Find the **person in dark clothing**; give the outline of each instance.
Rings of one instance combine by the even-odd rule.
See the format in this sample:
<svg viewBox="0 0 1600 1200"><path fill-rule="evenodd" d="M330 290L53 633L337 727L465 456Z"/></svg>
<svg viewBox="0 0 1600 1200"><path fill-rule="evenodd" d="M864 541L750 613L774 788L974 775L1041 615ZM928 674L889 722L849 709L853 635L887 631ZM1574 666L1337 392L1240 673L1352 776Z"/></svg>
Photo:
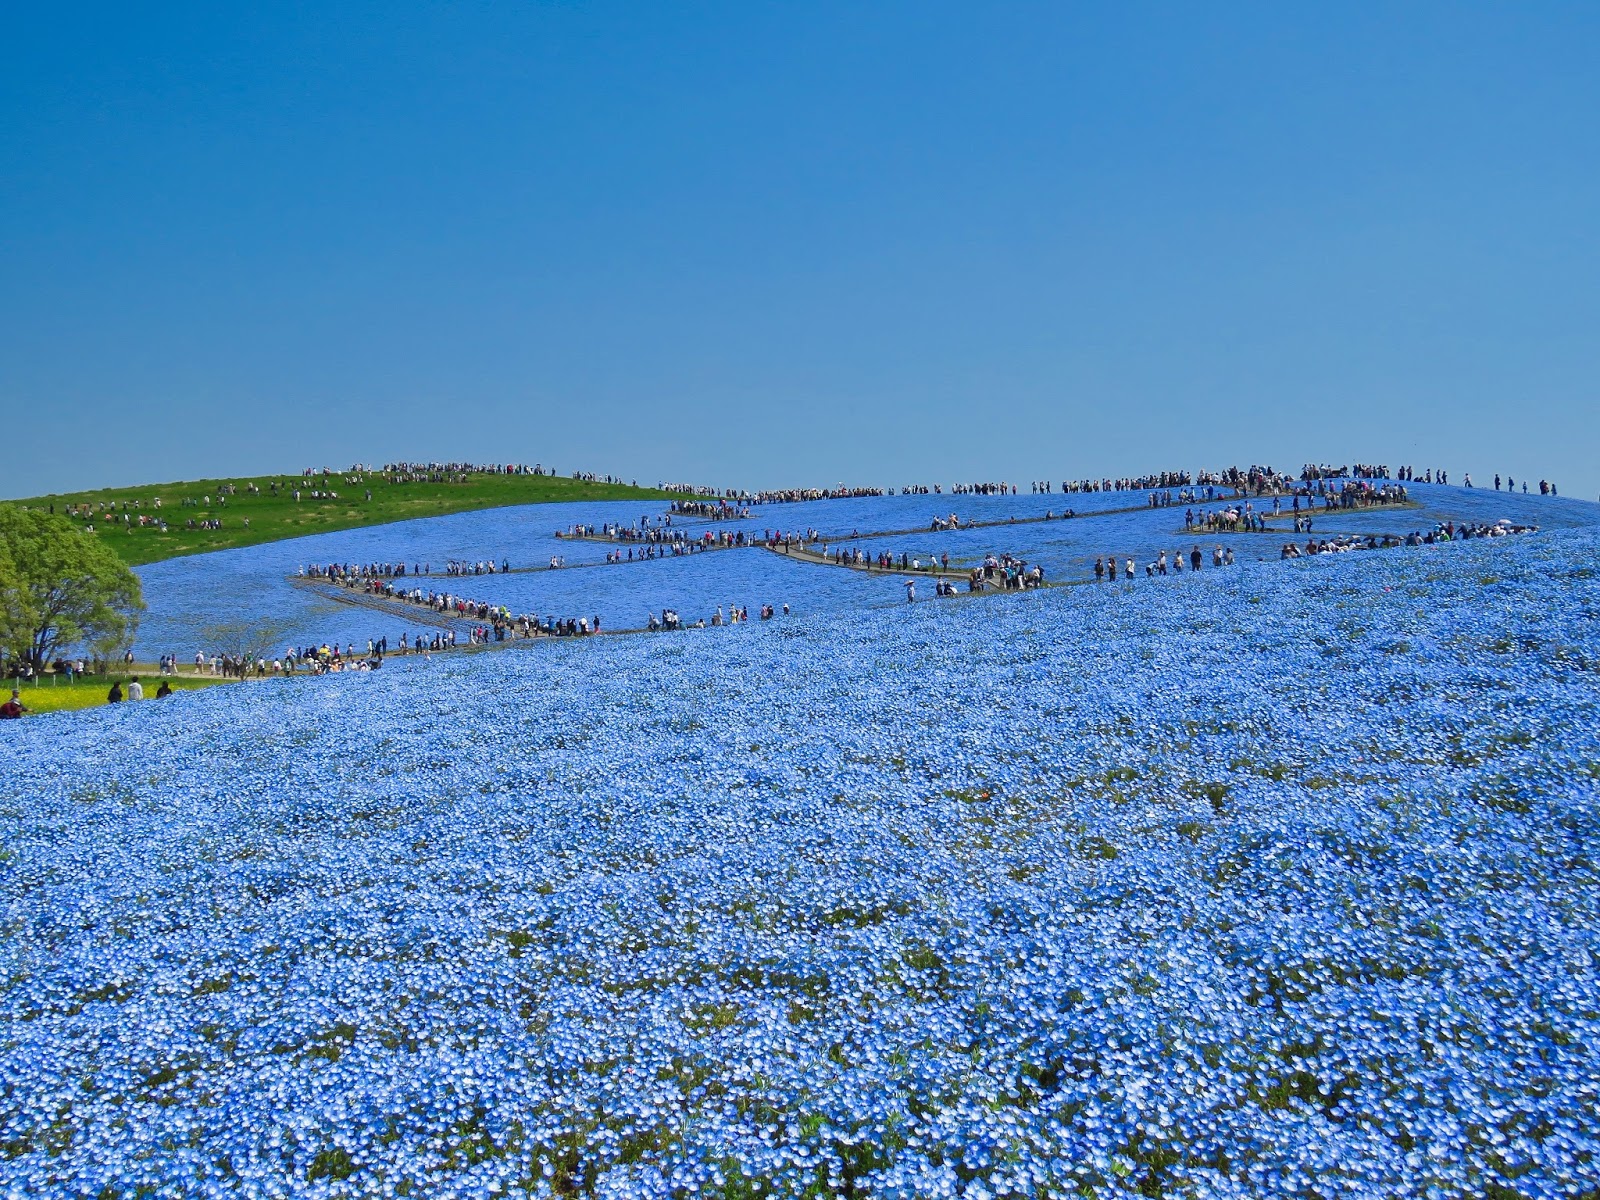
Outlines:
<svg viewBox="0 0 1600 1200"><path fill-rule="evenodd" d="M160 685L156 693L156 699L164 698L174 693L169 680L163 680Z"/></svg>
<svg viewBox="0 0 1600 1200"><path fill-rule="evenodd" d="M117 703L122 701L123 697L122 687L120 681L114 682L108 693L107 700L108 703Z"/></svg>

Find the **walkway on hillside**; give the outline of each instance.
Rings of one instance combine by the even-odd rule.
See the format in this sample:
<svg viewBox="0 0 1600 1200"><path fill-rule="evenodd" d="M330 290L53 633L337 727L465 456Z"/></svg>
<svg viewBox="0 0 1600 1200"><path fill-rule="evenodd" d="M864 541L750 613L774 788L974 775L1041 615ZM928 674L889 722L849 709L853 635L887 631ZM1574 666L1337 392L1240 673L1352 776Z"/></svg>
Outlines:
<svg viewBox="0 0 1600 1200"><path fill-rule="evenodd" d="M807 546L782 544L765 546L770 552L799 562L850 569L878 576L904 576L910 578L936 578L965 582L970 579L972 568L925 566L918 568L894 566L881 566L871 560L861 563L836 561L832 555ZM983 587L988 588L993 581L986 581Z"/></svg>

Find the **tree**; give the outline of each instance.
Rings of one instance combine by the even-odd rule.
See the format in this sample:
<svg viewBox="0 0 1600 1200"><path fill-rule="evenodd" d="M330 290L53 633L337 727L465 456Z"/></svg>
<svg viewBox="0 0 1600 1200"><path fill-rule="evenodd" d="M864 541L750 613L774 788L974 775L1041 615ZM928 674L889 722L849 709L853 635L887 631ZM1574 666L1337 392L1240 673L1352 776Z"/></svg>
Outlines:
<svg viewBox="0 0 1600 1200"><path fill-rule="evenodd" d="M247 623L240 622L218 622L201 627L196 637L200 645L222 655L251 662L260 657L271 658L273 650L286 644L295 632L295 626L289 622Z"/></svg>
<svg viewBox="0 0 1600 1200"><path fill-rule="evenodd" d="M0 541L0 668L4 668L6 660L21 657L18 648L27 645L34 615L31 597L22 583L19 572L4 543Z"/></svg>
<svg viewBox="0 0 1600 1200"><path fill-rule="evenodd" d="M4 600L5 616L0 621L0 635L12 657L27 659L40 668L60 651L85 643L97 649L128 644L144 606L138 577L94 535L78 530L68 519L39 510L0 504L0 600Z"/></svg>

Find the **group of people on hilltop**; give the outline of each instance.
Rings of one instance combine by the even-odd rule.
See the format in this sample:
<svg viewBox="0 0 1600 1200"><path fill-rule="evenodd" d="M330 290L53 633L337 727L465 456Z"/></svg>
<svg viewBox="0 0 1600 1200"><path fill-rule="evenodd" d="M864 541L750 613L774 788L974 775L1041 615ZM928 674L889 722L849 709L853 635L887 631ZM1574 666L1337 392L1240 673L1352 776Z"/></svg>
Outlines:
<svg viewBox="0 0 1600 1200"><path fill-rule="evenodd" d="M1344 478L1352 478L1372 480L1391 478L1390 469L1387 465L1364 464L1360 463L1337 466L1307 463L1302 469L1300 476L1302 481L1328 480ZM1400 468L1402 479L1409 468Z"/></svg>
<svg viewBox="0 0 1600 1200"><path fill-rule="evenodd" d="M475 475L543 475L554 479L556 469L535 461L531 466L526 462L386 462L379 473L372 467L351 466L348 474L362 476L380 473L390 483L466 483ZM625 483L619 475L601 475L593 470L574 470L573 479L583 483ZM301 473L302 477L329 477L334 474L328 467L306 467ZM638 480L632 480L631 486L638 487Z"/></svg>
<svg viewBox="0 0 1600 1200"><path fill-rule="evenodd" d="M557 474L553 467L547 467L542 464L447 462L398 462L383 465L382 473L391 484L412 483L462 483L481 475L553 477ZM573 470L571 478L582 482L615 484L620 485L629 482L609 474ZM328 468L308 468L303 474L307 476L331 474ZM350 471L365 473L373 471L371 467L352 467ZM638 486L635 479L628 486Z"/></svg>
<svg viewBox="0 0 1600 1200"><path fill-rule="evenodd" d="M760 491L755 493L740 493L735 497L744 504L772 504L806 502L829 499L852 499L881 497L886 494L884 489L873 487L840 487L830 489L781 489Z"/></svg>
<svg viewBox="0 0 1600 1200"><path fill-rule="evenodd" d="M1218 487L1245 494L1290 493L1300 490L1304 494L1307 485L1339 479L1383 480L1391 478L1389 467L1364 464L1334 466L1306 464L1297 475L1279 472L1270 466L1229 467L1218 471L1162 471L1143 476L1054 481L1036 480L1030 483L1030 494L1047 494L1059 491L1066 494L1126 491L1167 492L1206 486L1214 499ZM1007 482L991 483L959 483L948 486L916 484L899 488L901 495L949 494L968 495L1018 495L1018 486ZM1425 481L1447 482L1447 473L1430 469L1425 474ZM1411 468L1401 468L1400 479L1411 480Z"/></svg>
<svg viewBox="0 0 1600 1200"><path fill-rule="evenodd" d="M1323 511L1345 510L1406 503L1410 496L1404 486L1392 484L1377 485L1363 481L1346 483L1336 489L1326 489L1318 495L1304 496L1298 491L1289 498L1296 532L1309 532L1316 499L1321 498ZM1209 533L1224 532L1268 532L1266 509L1257 512L1253 501L1231 504L1219 509L1197 511L1193 507L1185 509L1184 526L1186 531L1201 530ZM1279 517L1284 511L1283 496L1273 496L1270 516ZM1302 517L1302 498L1307 500Z"/></svg>
<svg viewBox="0 0 1600 1200"><path fill-rule="evenodd" d="M1348 482L1335 491L1323 493L1324 509L1351 509L1407 503L1410 497L1408 489L1402 485L1390 483L1376 484L1366 481Z"/></svg>
<svg viewBox="0 0 1600 1200"><path fill-rule="evenodd" d="M511 475L554 475L553 469L547 471L542 465L479 463L460 461L443 462L431 461L426 463L404 461L385 464L381 469L384 474L488 474ZM324 477L332 473L328 467L318 468L307 468L303 473L306 477L320 473ZM372 472L373 468L358 464L349 468L349 472L355 474Z"/></svg>
<svg viewBox="0 0 1600 1200"><path fill-rule="evenodd" d="M1018 494L1016 485L1002 481L1000 482L973 482L952 484L949 490L951 495L962 495L1001 496ZM941 485L936 484L931 486L933 494L940 494L942 490ZM927 494L927 489L922 487L917 494Z"/></svg>
<svg viewBox="0 0 1600 1200"><path fill-rule="evenodd" d="M1555 485L1541 478L1537 485L1540 496L1554 496L1559 494ZM1505 491L1510 492L1516 492L1516 482L1514 478L1508 475L1505 480ZM1494 475L1493 489L1498 492L1502 490L1502 479L1498 473ZM1524 478L1521 487L1522 494L1526 495L1529 491L1528 481Z"/></svg>
<svg viewBox="0 0 1600 1200"><path fill-rule="evenodd" d="M1062 480L1058 490L1064 494L1076 494L1173 488L1189 486L1193 481L1189 472L1160 472L1138 477L1109 477L1098 479ZM1048 494L1057 491L1055 483L1049 480L1039 480L1031 484L1031 492L1038 494Z"/></svg>
<svg viewBox="0 0 1600 1200"><path fill-rule="evenodd" d="M1395 478L1402 482L1419 482L1427 484L1437 483L1441 485L1448 485L1448 472L1442 469L1427 468L1419 475L1413 466L1402 466L1396 471ZM1379 477L1388 478L1386 468L1385 473ZM1467 478L1470 487L1470 474Z"/></svg>
<svg viewBox="0 0 1600 1200"><path fill-rule="evenodd" d="M1349 478L1369 480L1386 480L1393 479L1399 482L1448 483L1448 472L1438 468L1426 468L1419 475L1416 468L1408 465L1399 467L1392 473L1387 465L1356 464L1339 466L1308 464L1302 469L1300 479L1304 482ZM1471 486L1468 474L1466 486Z"/></svg>

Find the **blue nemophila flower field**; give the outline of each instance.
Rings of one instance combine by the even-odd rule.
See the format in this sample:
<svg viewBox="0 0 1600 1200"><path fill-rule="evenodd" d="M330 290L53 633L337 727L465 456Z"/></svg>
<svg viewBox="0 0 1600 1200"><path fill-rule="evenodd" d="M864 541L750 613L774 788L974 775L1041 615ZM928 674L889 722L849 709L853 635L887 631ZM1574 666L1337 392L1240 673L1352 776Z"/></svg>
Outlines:
<svg viewBox="0 0 1600 1200"><path fill-rule="evenodd" d="M330 1196L1592 1196L1600 1045L1600 535L1576 530L1014 596L847 611L680 635L544 643L490 655L394 663L377 673L212 690L6 729L0 852L6 935L0 946L0 1174L15 1194Z"/></svg>
<svg viewBox="0 0 1600 1200"><path fill-rule="evenodd" d="M673 607L689 624L721 607L787 604L804 617L903 603L901 583L793 562L755 547L640 563L602 564L616 545L554 537L558 528L663 519L666 508L617 502L523 506L356 529L151 564L139 569L149 610L141 624L135 651L148 661L170 653L187 662L196 651L237 653L239 643L270 653L331 640L363 647L369 638L387 637L391 645L426 628L413 607L352 605L338 590L297 587L289 579L308 564L393 562L440 567L451 559L504 561L519 569L542 566L558 555L567 569L463 578L434 577L411 582L541 617L600 616L605 630L643 628L649 615ZM1284 541L1298 540L1286 518L1274 533L1245 535L1184 533L1182 507L1149 509L1146 493L1125 491L1076 495L966 496L918 495L757 506L749 520L715 523L680 517L675 521L687 530L732 530L759 539L765 531L820 530L832 545L920 557L948 553L956 566L972 566L990 552L1014 554L1043 567L1048 581L1089 580L1094 559L1109 554L1144 565L1162 552L1229 544L1243 562L1276 561ZM1596 506L1561 498L1515 496L1481 489L1412 485L1420 508L1317 514L1316 533L1406 533L1449 520L1490 524L1502 518L1550 529L1595 523ZM933 534L931 520L953 514L978 528ZM1069 506L1080 516L1060 519Z"/></svg>

